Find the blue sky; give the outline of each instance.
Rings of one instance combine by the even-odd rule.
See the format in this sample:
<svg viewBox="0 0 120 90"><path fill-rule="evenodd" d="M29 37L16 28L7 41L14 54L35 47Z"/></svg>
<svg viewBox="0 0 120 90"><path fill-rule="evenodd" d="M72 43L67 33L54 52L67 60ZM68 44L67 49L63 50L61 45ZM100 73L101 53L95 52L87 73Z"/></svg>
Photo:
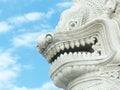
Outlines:
<svg viewBox="0 0 120 90"><path fill-rule="evenodd" d="M73 0L0 0L0 51L0 90L61 90L54 86L49 77L49 65L43 56L38 53L36 49L36 40L38 36L38 35L49 32L53 32L59 20L61 12L71 6L71 1Z"/></svg>

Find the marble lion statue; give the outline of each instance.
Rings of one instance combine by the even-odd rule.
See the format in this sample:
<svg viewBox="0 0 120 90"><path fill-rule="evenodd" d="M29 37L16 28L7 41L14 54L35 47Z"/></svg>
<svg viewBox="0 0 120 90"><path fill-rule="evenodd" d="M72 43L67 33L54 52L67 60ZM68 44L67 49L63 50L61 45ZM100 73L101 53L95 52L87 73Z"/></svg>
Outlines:
<svg viewBox="0 0 120 90"><path fill-rule="evenodd" d="M46 58L50 65L50 76L56 86L65 90L120 90L120 0L74 0L72 6L61 14L60 20L58 23L54 32L42 35L39 36L37 42L37 48L40 53Z"/></svg>

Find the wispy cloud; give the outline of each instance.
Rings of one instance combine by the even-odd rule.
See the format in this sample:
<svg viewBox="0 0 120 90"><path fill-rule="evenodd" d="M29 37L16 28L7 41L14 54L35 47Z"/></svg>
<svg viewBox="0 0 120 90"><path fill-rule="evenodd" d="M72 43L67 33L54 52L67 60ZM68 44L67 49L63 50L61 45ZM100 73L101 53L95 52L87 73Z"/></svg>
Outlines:
<svg viewBox="0 0 120 90"><path fill-rule="evenodd" d="M11 52L11 50L7 50L6 52L6 50L4 51L0 49L0 90L25 90L21 88L22 89L13 89L19 86L16 85L17 76L18 77L21 73L22 71L27 70L31 70L34 69L30 66L32 65L22 65L24 64L21 65L18 61L19 57L17 56L12 55L15 53ZM29 90L28 88L27 90Z"/></svg>
<svg viewBox="0 0 120 90"><path fill-rule="evenodd" d="M52 15L53 13L54 15L54 9L49 9L51 10L47 10L49 11L45 13L46 12L32 12L21 15L22 16L11 17L7 19L7 22L14 25L27 23L34 22L35 21L47 19L51 17Z"/></svg>
<svg viewBox="0 0 120 90"><path fill-rule="evenodd" d="M0 22L0 33L6 32L12 29L14 27L6 22Z"/></svg>
<svg viewBox="0 0 120 90"><path fill-rule="evenodd" d="M54 85L51 81L45 83L39 87L34 88L30 88L25 86L24 85L20 87L21 86L17 86L15 82L16 82L16 79L20 74L23 68L24 69L26 68L17 63L17 61L18 57L12 55L13 53L8 51L4 51L0 50L0 90L61 90L63 89L59 89L55 86Z"/></svg>
<svg viewBox="0 0 120 90"><path fill-rule="evenodd" d="M37 36L38 38L39 33L28 33L20 35L19 35L13 38L12 42L14 47L22 47L20 46L31 47L36 41Z"/></svg>
<svg viewBox="0 0 120 90"><path fill-rule="evenodd" d="M55 10L54 9L50 9L45 15L46 18L50 18L55 12Z"/></svg>
<svg viewBox="0 0 120 90"><path fill-rule="evenodd" d="M10 57L10 53L6 52L1 52L0 55L0 67L5 68L7 68L9 65L14 64L15 64L14 58L11 56Z"/></svg>
<svg viewBox="0 0 120 90"><path fill-rule="evenodd" d="M72 4L72 2L61 2L55 5L58 6L56 7L63 9L63 8L67 8L71 6Z"/></svg>
<svg viewBox="0 0 120 90"><path fill-rule="evenodd" d="M44 83L40 88L37 89L40 90L57 90L59 89L55 86L54 85L52 82L48 82Z"/></svg>
<svg viewBox="0 0 120 90"><path fill-rule="evenodd" d="M21 16L13 17L9 18L8 21L10 23L15 25L20 24L31 22L36 21L42 19L43 16L44 18L44 13L40 12L30 12L32 13L28 13Z"/></svg>
<svg viewBox="0 0 120 90"><path fill-rule="evenodd" d="M25 15L25 18L29 21L33 21L41 19L44 15L44 13L36 12L31 12L33 13L29 13Z"/></svg>
<svg viewBox="0 0 120 90"><path fill-rule="evenodd" d="M25 24L33 22L42 21L40 23L42 24L45 20L50 18L52 15L52 13L53 15L55 11L53 10L55 9L49 9L51 10L47 10L49 11L45 13L46 12L32 12L21 15L22 16L11 17L4 21L1 21L0 24L0 33L9 31L10 30L17 28L19 26L25 25Z"/></svg>
<svg viewBox="0 0 120 90"><path fill-rule="evenodd" d="M19 65L17 65L16 59L17 57L12 56L10 52L6 52L2 51L0 53L0 90L8 90L9 86L10 88L10 83L13 83L13 78L16 78L18 74L20 69Z"/></svg>
<svg viewBox="0 0 120 90"><path fill-rule="evenodd" d="M25 15L15 17L11 17L4 21L1 21L0 24L0 33L6 32L11 30L15 28L20 25L24 25L22 24L33 22L39 20L43 17L44 17L44 13L38 12L30 12L32 13L23 14Z"/></svg>
<svg viewBox="0 0 120 90"><path fill-rule="evenodd" d="M61 90L63 89L59 89L55 86L54 85L51 81L49 82L44 83L42 86L41 86L37 88L33 88L23 87L13 87L13 89L11 90Z"/></svg>
<svg viewBox="0 0 120 90"><path fill-rule="evenodd" d="M34 88L30 88L25 86L24 85L20 87L15 84L14 81L16 78L20 73L20 71L23 71L20 69L26 69L21 67L20 67L17 62L17 57L13 56L12 57L12 53L8 51L6 52L0 51L0 90L61 90L54 86L54 85L51 81L49 82L44 83L44 84L39 87Z"/></svg>

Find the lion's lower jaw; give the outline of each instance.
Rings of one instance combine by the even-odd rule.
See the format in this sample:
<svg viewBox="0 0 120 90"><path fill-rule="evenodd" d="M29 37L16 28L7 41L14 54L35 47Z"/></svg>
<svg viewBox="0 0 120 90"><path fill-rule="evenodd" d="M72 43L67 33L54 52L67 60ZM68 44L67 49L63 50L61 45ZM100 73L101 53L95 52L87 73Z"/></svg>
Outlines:
<svg viewBox="0 0 120 90"><path fill-rule="evenodd" d="M74 62L74 66L72 63L71 65L69 64L64 66L64 65L60 68L58 68L60 69L55 72L51 73L50 74L51 78L56 86L58 86L58 87L66 89L69 83L76 79L77 78L82 76L88 73L95 72L99 71L99 67L96 65L79 65L78 63L78 66L76 62L76 65Z"/></svg>

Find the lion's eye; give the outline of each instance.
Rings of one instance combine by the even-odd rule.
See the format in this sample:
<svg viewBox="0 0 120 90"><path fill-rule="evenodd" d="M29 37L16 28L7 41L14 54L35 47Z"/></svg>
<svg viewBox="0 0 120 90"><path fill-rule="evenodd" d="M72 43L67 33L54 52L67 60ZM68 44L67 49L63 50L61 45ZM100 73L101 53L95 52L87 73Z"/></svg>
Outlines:
<svg viewBox="0 0 120 90"><path fill-rule="evenodd" d="M78 23L76 22L71 22L70 25L72 27L76 27L74 26Z"/></svg>
<svg viewBox="0 0 120 90"><path fill-rule="evenodd" d="M77 21L70 21L69 24L69 30L70 30L76 27L77 23Z"/></svg>

